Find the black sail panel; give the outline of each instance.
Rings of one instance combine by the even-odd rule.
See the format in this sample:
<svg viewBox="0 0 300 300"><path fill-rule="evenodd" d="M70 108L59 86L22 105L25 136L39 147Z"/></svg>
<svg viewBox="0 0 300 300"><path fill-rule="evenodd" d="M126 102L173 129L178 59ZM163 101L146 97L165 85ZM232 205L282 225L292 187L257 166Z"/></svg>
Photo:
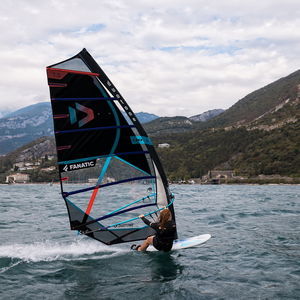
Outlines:
<svg viewBox="0 0 300 300"><path fill-rule="evenodd" d="M159 210L166 206L171 209L173 219L175 220L173 204L173 198L169 192L167 180L151 141L129 106L102 70L84 48L79 54L67 60L48 67L47 72L53 115L59 169L60 173L62 194L67 206L70 220L71 228L89 236L106 244L114 244L144 239L154 232L151 228L143 224L137 216L143 214L155 219Z"/></svg>

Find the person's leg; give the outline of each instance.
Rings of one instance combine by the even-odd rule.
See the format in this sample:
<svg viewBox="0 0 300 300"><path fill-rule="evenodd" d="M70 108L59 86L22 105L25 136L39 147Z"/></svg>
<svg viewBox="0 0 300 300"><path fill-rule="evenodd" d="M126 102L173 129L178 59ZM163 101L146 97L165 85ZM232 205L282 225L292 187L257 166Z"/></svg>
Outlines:
<svg viewBox="0 0 300 300"><path fill-rule="evenodd" d="M148 247L149 245L153 245L153 240L154 236L149 236L137 250L140 251L145 251Z"/></svg>

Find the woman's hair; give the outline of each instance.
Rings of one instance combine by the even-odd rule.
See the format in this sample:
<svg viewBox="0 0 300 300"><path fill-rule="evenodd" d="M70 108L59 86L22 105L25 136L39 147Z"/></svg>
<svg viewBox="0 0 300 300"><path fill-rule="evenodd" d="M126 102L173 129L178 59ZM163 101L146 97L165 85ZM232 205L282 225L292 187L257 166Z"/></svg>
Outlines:
<svg viewBox="0 0 300 300"><path fill-rule="evenodd" d="M160 213L159 219L159 223L160 227L164 229L166 224L171 218L171 213L169 209L167 208L163 209Z"/></svg>

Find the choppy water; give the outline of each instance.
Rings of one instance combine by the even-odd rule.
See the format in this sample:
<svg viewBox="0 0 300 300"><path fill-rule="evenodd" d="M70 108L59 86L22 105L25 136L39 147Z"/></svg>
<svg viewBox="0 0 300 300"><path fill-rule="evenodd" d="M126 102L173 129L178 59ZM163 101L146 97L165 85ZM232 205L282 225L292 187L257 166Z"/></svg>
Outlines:
<svg viewBox="0 0 300 300"><path fill-rule="evenodd" d="M129 244L109 247L85 237L77 235L69 229L65 205L59 194L59 187L55 185L1 185L0 193L0 299L170 299L300 299L300 186L226 186L174 185L170 187L176 196L175 207L180 238L206 233L212 234L213 238L203 246L167 253L139 253L129 250Z"/></svg>

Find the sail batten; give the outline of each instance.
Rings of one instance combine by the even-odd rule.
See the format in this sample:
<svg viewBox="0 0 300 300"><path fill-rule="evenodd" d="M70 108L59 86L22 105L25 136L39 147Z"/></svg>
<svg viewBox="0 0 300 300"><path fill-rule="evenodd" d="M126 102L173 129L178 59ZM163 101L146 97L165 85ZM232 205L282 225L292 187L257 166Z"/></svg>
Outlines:
<svg viewBox="0 0 300 300"><path fill-rule="evenodd" d="M67 206L71 229L78 230L83 234L109 245L145 239L149 235L154 234L153 229L143 224L137 215L144 214L155 218L157 212L165 207L169 207L175 221L175 215L173 205L173 199L169 191L167 179L151 140L125 100L111 81L87 51L83 49L80 53L64 61L47 67L48 84L50 89L50 96L53 114L54 129L57 149L57 161L59 169L62 195Z"/></svg>
<svg viewBox="0 0 300 300"><path fill-rule="evenodd" d="M133 128L136 126L132 125L125 125L121 126L108 126L104 127L90 128L76 129L60 131L57 131L54 133L58 134L62 134L76 132L92 131L101 130L115 129L122 128ZM55 119L55 116L54 117Z"/></svg>
<svg viewBox="0 0 300 300"><path fill-rule="evenodd" d="M110 186L123 183L140 180L147 179L154 179L157 177L153 176L141 176L143 177L130 178L115 182L108 183L106 184L98 185L87 188L74 191L70 192L65 192L65 195L68 196L89 191L96 189Z"/></svg>
<svg viewBox="0 0 300 300"><path fill-rule="evenodd" d="M58 165L62 165L76 163L88 161L101 158L112 157L116 157L119 159L121 158L118 156L136 155L150 154L149 153L148 151L136 151L134 152L130 152L116 153L104 155L97 156L91 157L82 158L73 160L65 161L60 161L59 160ZM65 146L66 148L70 146Z"/></svg>
<svg viewBox="0 0 300 300"><path fill-rule="evenodd" d="M106 101L114 101L119 99L117 98L112 98L114 97L110 98L106 97L90 98L84 98L80 97L82 98L54 98L50 100L53 101L97 101L101 100Z"/></svg>

